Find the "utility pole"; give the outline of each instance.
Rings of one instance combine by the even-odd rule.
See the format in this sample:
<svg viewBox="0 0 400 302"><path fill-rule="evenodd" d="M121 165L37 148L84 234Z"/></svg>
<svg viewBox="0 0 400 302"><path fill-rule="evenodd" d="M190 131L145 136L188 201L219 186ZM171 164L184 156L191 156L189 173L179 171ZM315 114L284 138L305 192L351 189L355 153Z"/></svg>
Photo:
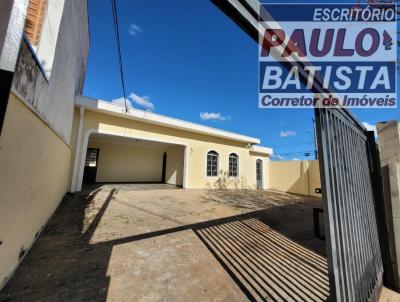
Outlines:
<svg viewBox="0 0 400 302"><path fill-rule="evenodd" d="M311 136L311 131L307 131L310 135L314 144L314 155L315 159L318 159L318 149L316 139L316 124L314 118L312 119L313 125L313 133Z"/></svg>
<svg viewBox="0 0 400 302"><path fill-rule="evenodd" d="M314 118L312 118L313 126L313 139L315 151L314 152L315 158L317 161L318 157L318 147L316 139L316 122Z"/></svg>

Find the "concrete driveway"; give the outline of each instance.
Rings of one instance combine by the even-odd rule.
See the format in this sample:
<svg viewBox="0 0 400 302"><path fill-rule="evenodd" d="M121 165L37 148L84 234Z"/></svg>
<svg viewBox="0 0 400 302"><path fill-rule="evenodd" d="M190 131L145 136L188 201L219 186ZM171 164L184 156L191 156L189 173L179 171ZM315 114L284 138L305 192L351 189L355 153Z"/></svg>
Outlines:
<svg viewBox="0 0 400 302"><path fill-rule="evenodd" d="M320 200L276 192L238 191L183 190L173 186L158 184L108 184L88 186L81 193L66 197L12 279L0 294L1 301L171 301L322 301L327 298L329 290L324 242L313 237L312 216L312 207L320 207Z"/></svg>

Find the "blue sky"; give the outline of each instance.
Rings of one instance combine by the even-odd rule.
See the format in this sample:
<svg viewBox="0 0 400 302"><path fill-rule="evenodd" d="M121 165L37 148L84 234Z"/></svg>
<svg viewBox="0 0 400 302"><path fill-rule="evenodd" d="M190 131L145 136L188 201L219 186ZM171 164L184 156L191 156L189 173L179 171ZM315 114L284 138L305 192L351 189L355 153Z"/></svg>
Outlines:
<svg viewBox="0 0 400 302"><path fill-rule="evenodd" d="M286 159L305 158L303 153L314 149L311 138L313 111L309 109L258 109L258 45L208 0L152 0L117 0L120 33L127 95L132 95L133 106L140 109L149 109L157 113L240 133L260 138L262 145L274 147L274 153ZM88 67L84 91L85 95L110 101L123 97L119 74L116 45L110 0L89 0L90 48ZM400 119L400 110L396 109L359 109L353 111L359 119L372 125L380 121L395 119ZM276 147L293 146L282 148Z"/></svg>

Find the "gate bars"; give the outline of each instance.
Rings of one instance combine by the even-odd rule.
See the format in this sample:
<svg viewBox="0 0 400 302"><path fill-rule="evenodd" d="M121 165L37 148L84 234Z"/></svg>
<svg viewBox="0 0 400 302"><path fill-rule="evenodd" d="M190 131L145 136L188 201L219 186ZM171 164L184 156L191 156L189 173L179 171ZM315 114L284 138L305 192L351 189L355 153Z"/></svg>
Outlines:
<svg viewBox="0 0 400 302"><path fill-rule="evenodd" d="M382 284L383 272L382 253L387 254L387 249L383 248L386 243L382 241L382 235L386 234L384 211L377 211L375 207L383 206L381 185L380 180L375 173L379 164L379 156L374 139L354 117L347 109L335 109L321 108L315 110L317 125L317 134L324 213L329 271L331 287L331 294L330 299L334 301L377 301ZM381 221L381 226L378 231L377 221Z"/></svg>

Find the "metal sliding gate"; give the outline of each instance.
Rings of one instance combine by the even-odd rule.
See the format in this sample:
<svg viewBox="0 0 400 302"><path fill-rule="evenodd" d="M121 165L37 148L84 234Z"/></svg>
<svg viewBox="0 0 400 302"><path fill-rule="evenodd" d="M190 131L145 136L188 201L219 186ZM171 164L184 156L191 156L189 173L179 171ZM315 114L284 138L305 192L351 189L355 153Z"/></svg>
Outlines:
<svg viewBox="0 0 400 302"><path fill-rule="evenodd" d="M374 135L370 133L345 109L315 109L317 124L317 135L321 173L321 182L323 193L324 219L325 219L328 260L331 288L331 300L338 301L376 301L382 284L383 267L378 230L376 211L380 182L379 178L375 177L379 157L374 140Z"/></svg>
<svg viewBox="0 0 400 302"><path fill-rule="evenodd" d="M330 300L335 301L355 302L362 301L376 301L383 282L388 285L392 284L395 277L391 260L394 252L389 248L380 172L379 152L375 142L374 134L367 131L357 119L347 109L321 108L316 108L315 112L317 124L317 136L320 164L326 239L330 285ZM264 29L258 26L261 19L258 0L212 0L213 3L235 22L257 42L264 36ZM313 87L313 93L327 93L320 84ZM284 65L288 70L291 66L290 62ZM307 79L302 78L303 83L307 83Z"/></svg>

